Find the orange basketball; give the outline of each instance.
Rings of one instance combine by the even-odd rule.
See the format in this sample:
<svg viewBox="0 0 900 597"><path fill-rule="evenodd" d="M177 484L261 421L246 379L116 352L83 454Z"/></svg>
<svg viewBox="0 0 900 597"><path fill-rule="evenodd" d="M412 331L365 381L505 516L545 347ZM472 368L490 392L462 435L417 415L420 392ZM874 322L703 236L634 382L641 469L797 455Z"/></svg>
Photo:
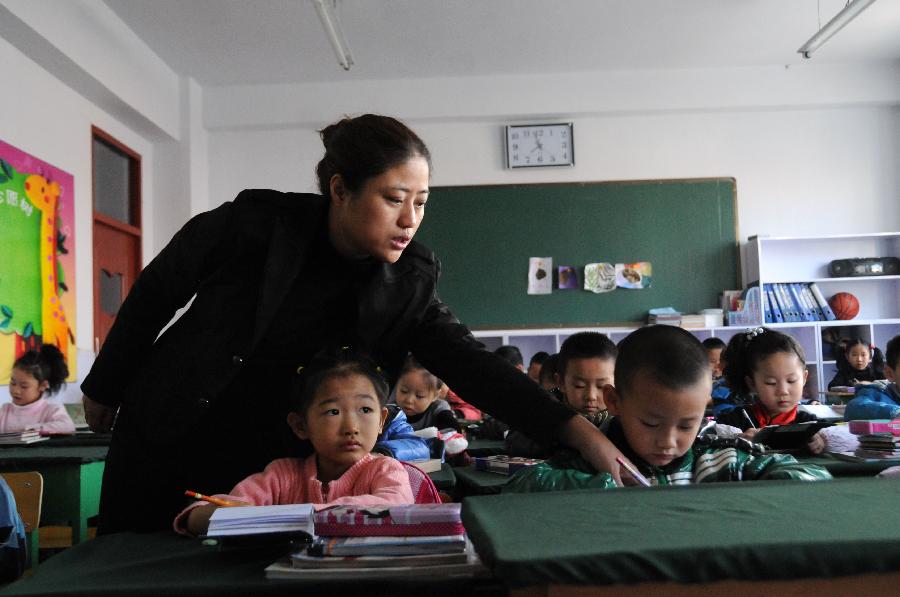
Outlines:
<svg viewBox="0 0 900 597"><path fill-rule="evenodd" d="M857 298L852 294L845 292L840 292L829 298L829 304L834 312L838 320L850 320L857 316L859 312L859 303Z"/></svg>

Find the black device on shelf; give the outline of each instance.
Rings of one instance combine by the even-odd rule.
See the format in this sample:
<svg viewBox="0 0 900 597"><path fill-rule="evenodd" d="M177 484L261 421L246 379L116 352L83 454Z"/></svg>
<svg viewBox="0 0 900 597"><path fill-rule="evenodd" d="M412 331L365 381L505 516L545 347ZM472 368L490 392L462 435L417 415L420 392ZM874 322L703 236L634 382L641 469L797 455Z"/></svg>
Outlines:
<svg viewBox="0 0 900 597"><path fill-rule="evenodd" d="M900 260L896 257L880 257L878 258L860 258L840 259L831 261L829 267L829 275L832 277L846 277L867 276L890 275L900 275Z"/></svg>

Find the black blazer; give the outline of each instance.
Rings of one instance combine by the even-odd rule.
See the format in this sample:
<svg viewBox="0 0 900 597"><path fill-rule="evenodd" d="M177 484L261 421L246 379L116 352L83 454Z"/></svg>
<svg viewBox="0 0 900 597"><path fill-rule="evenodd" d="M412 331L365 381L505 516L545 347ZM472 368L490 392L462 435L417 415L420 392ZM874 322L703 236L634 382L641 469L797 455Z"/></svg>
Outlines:
<svg viewBox="0 0 900 597"><path fill-rule="evenodd" d="M142 272L122 306L103 347L81 387L85 395L108 406L123 405L144 436L166 445L184 438L222 394L255 351L297 276L302 272L309 244L327 224L328 202L324 196L261 190L244 190L235 200L192 218ZM358 335L361 345L394 379L408 351L470 403L539 438L550 440L574 412L552 400L546 392L515 368L485 349L436 296L440 265L431 251L413 240L395 264L380 264L358 294ZM190 308L160 336L159 332L196 293Z"/></svg>

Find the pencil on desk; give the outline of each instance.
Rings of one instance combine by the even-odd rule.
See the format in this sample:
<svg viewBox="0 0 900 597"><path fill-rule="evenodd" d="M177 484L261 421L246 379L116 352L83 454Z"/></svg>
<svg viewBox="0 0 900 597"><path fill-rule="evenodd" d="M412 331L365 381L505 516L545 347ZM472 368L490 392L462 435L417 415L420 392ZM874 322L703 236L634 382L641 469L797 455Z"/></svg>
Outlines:
<svg viewBox="0 0 900 597"><path fill-rule="evenodd" d="M619 457L616 457L616 461L628 471L637 482L646 487L650 487L651 485L650 481L646 478L632 466L627 463L626 461Z"/></svg>
<svg viewBox="0 0 900 597"><path fill-rule="evenodd" d="M242 506L247 505L240 502L226 500L206 495L189 490L185 490L185 495L217 505L225 507Z"/></svg>

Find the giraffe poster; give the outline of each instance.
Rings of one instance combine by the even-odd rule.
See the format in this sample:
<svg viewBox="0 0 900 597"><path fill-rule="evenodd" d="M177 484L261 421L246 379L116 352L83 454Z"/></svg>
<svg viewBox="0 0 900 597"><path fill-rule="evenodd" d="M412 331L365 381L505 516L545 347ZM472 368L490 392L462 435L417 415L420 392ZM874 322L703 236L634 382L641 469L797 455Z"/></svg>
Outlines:
<svg viewBox="0 0 900 597"><path fill-rule="evenodd" d="M0 140L0 384L8 384L12 362L28 350L49 342L56 345L66 358L72 382L76 369L75 322L75 301L74 181L73 176Z"/></svg>

